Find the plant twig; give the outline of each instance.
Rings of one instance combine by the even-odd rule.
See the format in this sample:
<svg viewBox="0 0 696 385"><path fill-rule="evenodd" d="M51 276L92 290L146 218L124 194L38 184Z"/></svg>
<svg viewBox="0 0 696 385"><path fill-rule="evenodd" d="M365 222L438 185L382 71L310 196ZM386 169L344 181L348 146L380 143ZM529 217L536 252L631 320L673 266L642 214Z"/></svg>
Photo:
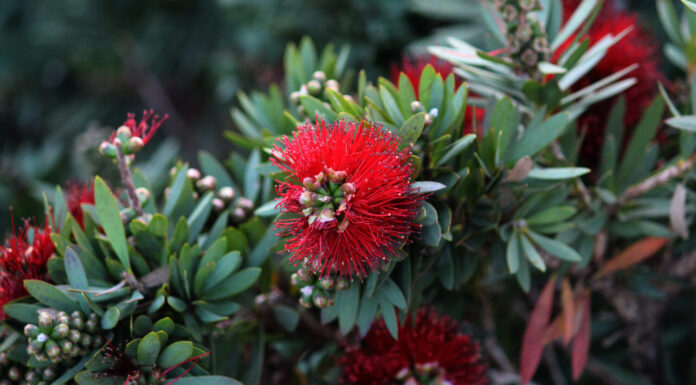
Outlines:
<svg viewBox="0 0 696 385"><path fill-rule="evenodd" d="M138 216L142 216L144 213L137 195L130 170L122 150L122 143L117 138L113 143L116 149L117 161L121 178L128 196L130 205L135 211Z"/></svg>
<svg viewBox="0 0 696 385"><path fill-rule="evenodd" d="M665 169L639 183L633 185L628 188L618 197L616 202L612 207L613 210L627 202L653 189L664 184L688 171L696 165L696 153L684 161L680 161L676 164Z"/></svg>

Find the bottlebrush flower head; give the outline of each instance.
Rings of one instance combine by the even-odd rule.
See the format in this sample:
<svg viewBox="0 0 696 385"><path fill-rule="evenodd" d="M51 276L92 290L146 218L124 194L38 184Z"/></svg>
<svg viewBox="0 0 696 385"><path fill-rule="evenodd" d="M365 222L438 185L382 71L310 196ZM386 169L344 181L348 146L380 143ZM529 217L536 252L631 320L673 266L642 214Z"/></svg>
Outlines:
<svg viewBox="0 0 696 385"><path fill-rule="evenodd" d="M163 122L167 120L170 115L166 114L162 117L154 113L154 110L145 110L140 121L137 122L133 113L129 113L126 120L123 125L113 132L108 141L104 141L100 147L100 151L107 156L116 157L116 150L115 145L121 145L125 155L135 153L141 149L149 142Z"/></svg>
<svg viewBox="0 0 696 385"><path fill-rule="evenodd" d="M429 310L421 310L417 313L415 324L409 316L404 325L399 327L398 341L391 336L382 320L374 324L359 347L347 347L346 354L339 360L343 369L341 384L360 385L379 385L394 384L417 385L479 385L487 383L486 375L487 365L482 361L478 343L468 335L459 332L457 323L446 316L440 316Z"/></svg>
<svg viewBox="0 0 696 385"><path fill-rule="evenodd" d="M416 98L418 98L420 81L420 78L424 69L427 65L431 65L437 74L441 75L445 80L454 70L454 66L448 62L431 55L423 55L412 58L404 56L400 67L394 64L391 67L391 74L392 82L398 86L400 74L403 72L410 81L413 86ZM463 135L471 133L474 133L474 125L480 132L485 114L485 109L469 105L466 109L464 120ZM455 75L455 90L457 90L462 83L462 79ZM476 96L476 95L470 92L470 96Z"/></svg>
<svg viewBox="0 0 696 385"><path fill-rule="evenodd" d="M636 63L640 66L627 75L636 78L637 83L623 93L628 107L623 121L627 128L632 128L638 123L643 112L651 102L655 95L657 82L664 79L659 70L659 49L655 39L647 29L641 27L637 15L622 8L613 0L607 0L592 26L587 32L586 37L592 45L609 34L617 35L630 27L629 33L611 47L599 63L586 75L574 85L574 90L581 89ZM578 120L578 129L586 128L586 135L582 149L583 159L592 162L598 159L604 136L604 130L609 113L616 97L591 106ZM579 3L579 0L563 0L564 20L568 20ZM558 58L575 38L571 36L564 46L555 53Z"/></svg>
<svg viewBox="0 0 696 385"><path fill-rule="evenodd" d="M271 161L287 175L286 181L278 181L276 188L284 212L292 214L293 218L277 221L282 236L289 236L284 249L292 254L290 261L297 264L304 262L310 270L323 276L331 274L345 277L364 276L390 257L420 226L413 222L423 196L412 190L409 180L415 168L409 163L410 149L399 149L400 139L394 135L364 121L358 124L344 121L328 124L321 119L314 124L308 123L299 127L291 138L284 136L278 139L282 146L274 145Z"/></svg>
<svg viewBox="0 0 696 385"><path fill-rule="evenodd" d="M0 248L0 320L5 319L5 315L1 308L7 303L28 294L22 282L27 279L48 280L47 261L53 255L55 248L50 236L51 228L47 225L41 227L29 225L28 221L25 221L25 225L19 234L13 233Z"/></svg>
<svg viewBox="0 0 696 385"><path fill-rule="evenodd" d="M67 184L66 189L67 195L66 193L68 208L70 213L84 230L84 214L81 205L84 203L91 204L95 204L93 183L86 183L72 182Z"/></svg>

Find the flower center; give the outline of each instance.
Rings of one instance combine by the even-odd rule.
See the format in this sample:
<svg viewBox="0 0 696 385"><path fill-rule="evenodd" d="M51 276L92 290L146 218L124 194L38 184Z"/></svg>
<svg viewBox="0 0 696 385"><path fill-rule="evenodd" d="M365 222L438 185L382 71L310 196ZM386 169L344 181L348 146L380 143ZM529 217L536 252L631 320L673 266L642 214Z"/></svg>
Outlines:
<svg viewBox="0 0 696 385"><path fill-rule="evenodd" d="M303 213L307 218L309 226L314 226L318 228L330 228L337 227L339 233L343 231L348 227L348 221L346 217L347 204L353 197L355 193L355 187L351 182L346 182L347 174L345 171L336 171L330 168L326 168L313 177L308 177L304 178L303 183L304 188L302 193L299 198L299 202L304 206Z"/></svg>
<svg viewBox="0 0 696 385"><path fill-rule="evenodd" d="M439 366L437 362L430 362L432 363L415 364L415 367L405 367L398 372L395 377L396 383L403 385L452 385L452 383L445 379L445 370Z"/></svg>

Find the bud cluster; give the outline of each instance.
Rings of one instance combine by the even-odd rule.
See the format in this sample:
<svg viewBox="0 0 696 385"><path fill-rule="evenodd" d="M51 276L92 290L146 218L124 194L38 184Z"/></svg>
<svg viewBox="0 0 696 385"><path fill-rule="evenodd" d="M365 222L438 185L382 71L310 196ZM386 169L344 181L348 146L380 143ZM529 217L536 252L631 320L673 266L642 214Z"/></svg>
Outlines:
<svg viewBox="0 0 696 385"><path fill-rule="evenodd" d="M203 175L198 169L192 168L187 169L187 177L195 187L194 195L194 199L198 200L201 195L210 191L215 192L215 196L212 201L212 207L217 212L221 212L229 208L231 217L233 224L238 224L244 222L252 216L255 208L253 201L244 197L239 197L235 199L236 195L236 191L230 186L225 186L219 187L217 179L211 175ZM169 175L173 176L178 169L173 167ZM165 196L168 196L171 191L169 187L165 190Z"/></svg>
<svg viewBox="0 0 696 385"><path fill-rule="evenodd" d="M536 64L549 59L549 48L547 36L542 23L538 18L536 11L540 10L539 0L494 0L494 4L501 16L505 25L506 44L509 56L517 65L521 71L535 77L539 75Z"/></svg>
<svg viewBox="0 0 696 385"><path fill-rule="evenodd" d="M396 374L395 383L406 385L447 385L452 384L445 377L445 371L441 368L439 366L437 362L430 362L432 363L416 364L414 368L404 367Z"/></svg>
<svg viewBox="0 0 696 385"><path fill-rule="evenodd" d="M313 177L306 177L303 181L303 191L299 198L300 203L304 206L303 213L307 219L310 226L314 225L323 228L337 227L339 232L344 231L349 224L345 214L348 204L354 196L356 189L354 184L346 181L348 174L344 171L336 171L330 168L326 168Z"/></svg>
<svg viewBox="0 0 696 385"><path fill-rule="evenodd" d="M345 290L349 286L348 282L345 278L325 276L326 277L318 277L305 267L300 269L291 275L291 284L299 289L301 293L299 301L300 305L306 308L311 308L313 305L319 308L324 308L333 306L336 292L340 290Z"/></svg>
<svg viewBox="0 0 696 385"><path fill-rule="evenodd" d="M424 121L425 126L430 126L438 115L438 108L433 108L428 112L426 112L425 117L425 123ZM424 106L420 102L416 100L411 103L411 110L413 113L417 113L425 111Z"/></svg>
<svg viewBox="0 0 696 385"><path fill-rule="evenodd" d="M115 137L111 140L102 142L99 149L101 154L111 158L116 159L117 155L117 151L116 147L120 145L124 155L131 155L141 150L144 146L144 142L142 138L138 136L134 136L130 128L124 125L117 129Z"/></svg>
<svg viewBox="0 0 696 385"><path fill-rule="evenodd" d="M336 92L340 93L340 85L338 81L334 79L327 79L327 75L322 71L317 71L313 73L311 80L301 86L299 91L295 91L290 94L290 102L298 106L298 112L301 116L305 116L304 107L300 103L300 99L302 95L310 95L322 99L322 97L328 88ZM348 95L344 95L345 99L352 101L352 97ZM331 106L326 102L327 107L331 108Z"/></svg>
<svg viewBox="0 0 696 385"><path fill-rule="evenodd" d="M104 341L98 333L98 317L94 314L90 314L86 319L81 312L76 311L69 315L64 312L58 312L50 310L39 311L38 325L27 324L24 329L24 334L28 337L27 353L36 357L39 362L51 361L55 364L75 357L87 355L94 348L100 347Z"/></svg>
<svg viewBox="0 0 696 385"><path fill-rule="evenodd" d="M58 377L58 373L54 367L38 368L27 368L23 365L15 364L10 360L7 352L2 352L0 355L0 385L47 385L53 382Z"/></svg>

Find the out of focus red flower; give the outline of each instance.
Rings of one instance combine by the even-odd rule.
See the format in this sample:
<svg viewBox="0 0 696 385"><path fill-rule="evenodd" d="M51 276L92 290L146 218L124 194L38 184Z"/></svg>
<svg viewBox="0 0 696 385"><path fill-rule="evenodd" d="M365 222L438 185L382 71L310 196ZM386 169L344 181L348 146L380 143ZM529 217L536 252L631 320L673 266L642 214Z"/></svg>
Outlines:
<svg viewBox="0 0 696 385"><path fill-rule="evenodd" d="M342 121L328 125L324 120L300 126L291 138L284 136L278 140L283 146L274 145L271 161L287 175L287 180L279 181L276 189L282 199L280 203L286 213L294 214L292 218L278 221L278 226L284 230L281 235L290 236L285 245L285 250L292 253L291 262L306 263L308 268L321 275L334 274L350 277L355 275L363 277L394 253L401 244L408 241L409 235L421 227L413 222L423 196L411 190L410 182L413 166L408 162L410 149L399 150L400 138L366 122L357 123Z"/></svg>
<svg viewBox="0 0 696 385"><path fill-rule="evenodd" d="M27 220L19 234L13 233L0 248L0 320L5 319L5 314L2 308L5 304L28 294L22 282L27 279L48 280L47 261L53 255L55 248L50 236L51 228L47 225L41 227L29 225Z"/></svg>
<svg viewBox="0 0 696 385"><path fill-rule="evenodd" d="M602 60L584 77L575 84L573 89L578 90L636 63L640 66L627 76L636 78L637 83L623 93L627 105L624 123L628 129L633 128L639 121L643 112L655 96L658 81L663 80L659 67L659 46L650 32L641 26L637 15L622 8L616 0L607 0L592 26L586 35L592 45L610 33L616 36L628 28L632 28L628 34L610 48ZM586 135L581 151L581 158L589 164L598 161L604 136L605 125L610 111L617 97L613 98L593 105L578 120L578 129L586 128ZM563 0L564 12L564 21L568 20L580 2L579 0ZM564 50L563 47L556 52L556 60ZM571 36L566 44L567 47L575 36Z"/></svg>
<svg viewBox="0 0 696 385"><path fill-rule="evenodd" d="M122 124L129 129L133 138L140 138L142 141L142 146L148 143L162 124L162 123L168 119L169 115L165 114L160 120L160 116L154 113L154 110L144 110L140 122L136 122L134 113L127 114L127 120ZM109 140L111 143L117 137L118 129L112 133L112 134Z"/></svg>
<svg viewBox="0 0 696 385"><path fill-rule="evenodd" d="M95 204L93 184L91 183L86 183L72 182L67 184L66 191L67 202L69 211L82 228L84 229L84 214L81 205L84 203L91 204Z"/></svg>
<svg viewBox="0 0 696 385"><path fill-rule="evenodd" d="M420 310L416 317L415 324L409 316L404 324L398 328L398 342L389 333L383 320L376 322L363 340L360 346L346 348L346 352L340 361L343 371L341 378L341 384L360 385L390 385L394 384L417 385L478 385L487 383L486 372L487 366L482 360L478 343L468 335L459 332L457 323L446 316L440 316L429 310Z"/></svg>
<svg viewBox="0 0 696 385"><path fill-rule="evenodd" d="M401 66L392 63L391 70L391 74L392 82L398 86L399 77L402 72L406 75L413 85L416 98L419 98L419 88L421 75L425 67L429 64L433 67L435 71L443 77L443 79L452 74L454 69L453 65L448 62L431 55L419 56L412 59L406 56L403 57ZM470 105L466 108L462 135L474 132L474 120L479 135L485 114L484 108L478 108ZM462 83L462 79L455 75L455 91ZM469 96L477 96L470 92Z"/></svg>

